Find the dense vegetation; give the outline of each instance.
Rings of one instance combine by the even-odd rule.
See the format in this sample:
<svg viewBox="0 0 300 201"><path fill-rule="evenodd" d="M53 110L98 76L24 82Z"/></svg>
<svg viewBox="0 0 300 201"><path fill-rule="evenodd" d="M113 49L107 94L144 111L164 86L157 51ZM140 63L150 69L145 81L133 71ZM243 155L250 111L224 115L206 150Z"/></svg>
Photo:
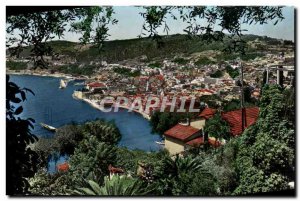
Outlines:
<svg viewBox="0 0 300 201"><path fill-rule="evenodd" d="M27 63L25 62L9 61L6 61L6 68L7 68L11 70L23 70L27 68Z"/></svg>
<svg viewBox="0 0 300 201"><path fill-rule="evenodd" d="M239 140L239 152L236 159L237 171L240 175L239 184L233 193L238 194L245 194L261 192L276 191L284 190L288 188L288 182L295 181L295 174L294 170L295 166L295 122L289 120L289 114L286 113L286 108L290 107L289 103L285 101L284 90L277 86L267 86L264 87L262 97L260 101L260 111L259 118L255 125L245 131ZM294 89L286 89L286 91L292 90Z"/></svg>
<svg viewBox="0 0 300 201"><path fill-rule="evenodd" d="M182 58L176 58L172 61L175 63L182 65L186 64L190 61L189 60Z"/></svg>
<svg viewBox="0 0 300 201"><path fill-rule="evenodd" d="M293 94L293 89L283 89L277 86L270 86L266 85L263 89L263 93L260 102L260 113L257 122L246 130L239 138L229 138L229 127L217 114L207 122L204 130L207 135L218 139L227 138L227 143L219 148L189 148L184 156L171 158L166 151L148 152L123 148L117 146L121 136L118 130L113 123L100 120L85 123L80 125L72 124L59 128L53 139L47 141L39 140L34 148L38 157L46 161L48 154L59 153L65 153L70 155L68 162L70 166L69 171L61 171L50 175L43 167L47 167L47 163L39 163L39 169L33 178L29 179L29 192L35 195L182 195L200 195L204 196L227 195L237 195L285 190L289 189L288 183L295 180L295 138L294 133L295 125L293 114L287 111L294 109ZM172 125L157 126L164 124L172 119L174 124L187 115L170 117L170 113L157 113L157 120L164 119L164 121L158 121L156 127L162 132ZM122 168L127 176L118 176L108 179L108 165Z"/></svg>
<svg viewBox="0 0 300 201"><path fill-rule="evenodd" d="M162 66L162 64L161 63L156 61L157 62L155 62L148 64L148 67L155 68L161 68Z"/></svg>
<svg viewBox="0 0 300 201"><path fill-rule="evenodd" d="M138 70L136 70L132 71L131 69L120 67L115 67L113 70L114 72L127 77L135 77L140 75L140 71Z"/></svg>
<svg viewBox="0 0 300 201"><path fill-rule="evenodd" d="M232 68L230 65L227 65L225 68L226 72L232 77L230 78L234 78L232 79L237 78L235 77L239 76L239 69L235 68L237 69Z"/></svg>
<svg viewBox="0 0 300 201"><path fill-rule="evenodd" d="M106 41L104 42L105 52L101 53L103 59L111 63L124 60L136 58L146 55L149 60L156 58L168 58L176 56L180 54L188 55L196 52L200 52L208 50L215 50L222 51L224 47L224 43L218 42L207 43L199 38L189 39L187 35L181 35L177 34L166 37L163 37L165 45L157 49L157 45L150 39L146 38L122 40ZM85 48L78 48L79 44L77 43L66 41L51 41L47 44L52 47L54 52L60 55L67 56L71 58L76 58L77 62L84 63L88 63L92 61L98 60L99 52L98 54L98 49L91 44L87 44ZM244 60L248 60L265 55L262 53L257 53L255 49L249 48L246 55L240 57ZM231 54L223 53L216 57L217 61L228 60L233 60L241 56L238 54ZM203 55L196 63L196 65L204 65L217 63L213 61ZM265 40L262 36L246 35L243 37L245 41L251 41L259 38L263 41ZM27 47L20 53L20 57L26 58L30 56L31 47ZM188 61L183 58L178 58L173 61L180 64L186 64Z"/></svg>
<svg viewBox="0 0 300 201"><path fill-rule="evenodd" d="M155 111L151 117L150 123L152 127L152 132L162 134L167 130L172 127L178 123L182 121L184 122L188 119L186 118L190 118L195 115L191 113L169 112L167 111L165 112L163 112Z"/></svg>
<svg viewBox="0 0 300 201"><path fill-rule="evenodd" d="M210 74L210 77L214 78L218 78L222 77L224 73L222 73L224 72L220 70L216 70L214 73Z"/></svg>
<svg viewBox="0 0 300 201"><path fill-rule="evenodd" d="M62 73L74 75L76 76L81 75L85 75L89 76L93 74L94 74L97 69L98 68L94 65L88 65L80 66L77 64L70 64L68 65L63 65L59 67L59 71L63 72Z"/></svg>
<svg viewBox="0 0 300 201"><path fill-rule="evenodd" d="M200 57L195 63L195 65L200 66L204 65L215 64L215 62L206 57L202 56L204 57Z"/></svg>

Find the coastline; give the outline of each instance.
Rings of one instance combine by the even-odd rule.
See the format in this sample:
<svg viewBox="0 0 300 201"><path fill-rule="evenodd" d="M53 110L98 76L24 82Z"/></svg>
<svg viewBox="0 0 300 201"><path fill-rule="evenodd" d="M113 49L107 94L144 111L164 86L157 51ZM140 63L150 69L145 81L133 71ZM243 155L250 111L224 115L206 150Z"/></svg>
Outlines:
<svg viewBox="0 0 300 201"><path fill-rule="evenodd" d="M20 75L20 76L24 75L28 75L46 77L64 78L67 79L76 79L76 77L74 76L61 73L56 73L52 74L48 73L39 73L26 70L27 71L21 71L17 72L13 70L6 70L6 74L11 75ZM94 108L103 112L104 112L98 104L89 99L80 98L75 95L73 92L72 96L74 99L81 100L87 103L93 107ZM149 121L150 121L151 117L147 114L139 111L137 110L131 110L134 112L139 114L144 118ZM130 108L126 106L120 105L117 107L124 109L129 110Z"/></svg>
<svg viewBox="0 0 300 201"><path fill-rule="evenodd" d="M86 98L83 98L77 97L73 92L72 97L75 99L83 101L87 103L93 107L94 108L103 112L106 112L104 111L103 111L101 107L95 102L91 100ZM144 113L137 110L131 110L134 112L139 114L144 118L149 121L150 121L151 118L150 115ZM127 106L120 105L117 107L128 110L131 109Z"/></svg>
<svg viewBox="0 0 300 201"><path fill-rule="evenodd" d="M38 76L45 77L50 77L61 78L70 79L74 79L77 77L68 74L58 73L53 73L53 74L42 72L38 73L40 72L34 72L26 70L25 72L25 70L21 70L17 72L18 71L12 70L6 70L6 74L11 75L21 75L19 76L26 75Z"/></svg>

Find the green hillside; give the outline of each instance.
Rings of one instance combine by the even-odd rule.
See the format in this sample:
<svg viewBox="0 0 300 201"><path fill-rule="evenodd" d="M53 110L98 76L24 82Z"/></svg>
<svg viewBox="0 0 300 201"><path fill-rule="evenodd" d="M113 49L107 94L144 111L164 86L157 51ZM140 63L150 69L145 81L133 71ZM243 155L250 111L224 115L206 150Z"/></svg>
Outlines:
<svg viewBox="0 0 300 201"><path fill-rule="evenodd" d="M223 42L215 42L209 43L202 41L198 38L189 39L187 35L183 35L177 34L178 35L163 36L164 46L159 48L158 47L156 42L149 38L145 38L122 40L106 41L104 45L103 59L110 63L139 57L146 55L149 60L157 57L162 58L166 57L171 58L179 54L184 55L188 55L192 53L199 52L207 50L218 50L222 51L225 47ZM78 62L87 62L99 59L99 54L96 48L91 45L87 45L80 48L79 43L72 42L66 41L52 41L48 43L54 50L54 52L60 55L66 55L73 58L76 58ZM262 41L272 44L278 44L280 40L267 37L263 37L254 35L245 35L244 38L245 41L253 41L258 38ZM30 46L26 50L21 53L21 57L28 57L30 54ZM248 49L248 52L253 52L253 49Z"/></svg>

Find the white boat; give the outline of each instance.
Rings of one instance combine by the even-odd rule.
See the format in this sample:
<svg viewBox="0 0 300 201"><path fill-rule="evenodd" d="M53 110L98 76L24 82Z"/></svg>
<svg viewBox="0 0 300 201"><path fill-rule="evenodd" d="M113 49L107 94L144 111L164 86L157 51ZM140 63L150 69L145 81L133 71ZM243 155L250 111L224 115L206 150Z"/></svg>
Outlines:
<svg viewBox="0 0 300 201"><path fill-rule="evenodd" d="M65 80L61 79L60 81L60 85L59 88L61 89L66 88L67 84L67 82Z"/></svg>
<svg viewBox="0 0 300 201"><path fill-rule="evenodd" d="M158 142L160 141L155 141L155 143L161 145L165 145L165 142L164 141Z"/></svg>
<svg viewBox="0 0 300 201"><path fill-rule="evenodd" d="M56 128L52 126L48 125L44 123L40 123L41 126L46 129L50 131L55 132L56 130Z"/></svg>
<svg viewBox="0 0 300 201"><path fill-rule="evenodd" d="M73 85L77 86L81 86L85 85L85 82L78 82L80 83L76 83Z"/></svg>

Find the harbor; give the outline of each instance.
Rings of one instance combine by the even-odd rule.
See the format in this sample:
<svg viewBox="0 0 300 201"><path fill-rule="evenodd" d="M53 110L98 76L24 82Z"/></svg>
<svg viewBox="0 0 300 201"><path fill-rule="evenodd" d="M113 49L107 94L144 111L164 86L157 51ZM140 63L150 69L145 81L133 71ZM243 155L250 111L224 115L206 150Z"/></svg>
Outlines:
<svg viewBox="0 0 300 201"><path fill-rule="evenodd" d="M59 89L60 81L61 77L31 76L33 75L11 75L11 79L21 87L26 87L31 89L35 94L35 96L28 94L27 97L28 101L23 102L24 111L20 116L25 118L32 117L35 121L33 133L40 137L49 138L53 137L53 133L40 125L41 122L48 125L58 128L64 125L72 123L72 122L79 123L97 119L104 119L108 121L114 121L122 134L122 138L118 146L126 147L130 149L139 149L147 151L154 151L158 150L162 147L154 142L157 141L161 141L161 137L157 134L153 134L148 120L143 117L142 115L135 112L127 112L126 108L120 108L118 112L111 112L105 113L98 109L98 105L88 99L80 101L73 97L72 96L73 92L82 88L82 86L74 85L77 83L83 81L71 81L64 90ZM40 83L48 83L43 85Z"/></svg>

